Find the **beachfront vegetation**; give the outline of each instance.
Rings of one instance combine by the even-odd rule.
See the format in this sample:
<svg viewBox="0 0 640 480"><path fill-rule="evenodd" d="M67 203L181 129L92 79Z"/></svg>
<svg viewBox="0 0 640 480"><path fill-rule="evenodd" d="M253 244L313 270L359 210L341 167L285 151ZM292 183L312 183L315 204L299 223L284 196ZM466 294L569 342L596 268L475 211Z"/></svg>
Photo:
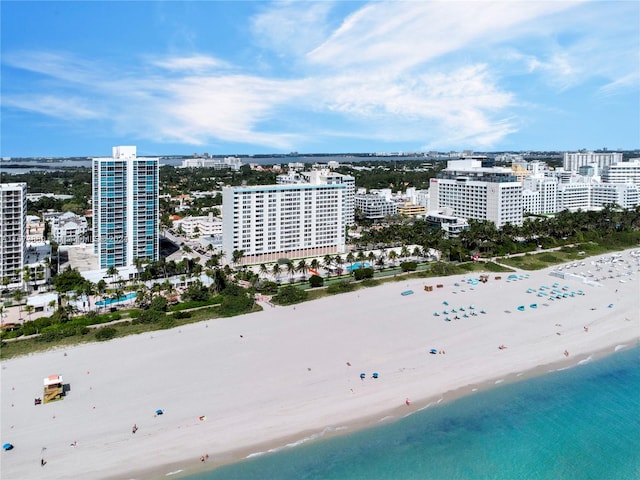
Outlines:
<svg viewBox="0 0 640 480"><path fill-rule="evenodd" d="M321 276L317 275L312 275L309 280L309 283L312 288L316 288L321 287L324 285L324 280Z"/></svg>

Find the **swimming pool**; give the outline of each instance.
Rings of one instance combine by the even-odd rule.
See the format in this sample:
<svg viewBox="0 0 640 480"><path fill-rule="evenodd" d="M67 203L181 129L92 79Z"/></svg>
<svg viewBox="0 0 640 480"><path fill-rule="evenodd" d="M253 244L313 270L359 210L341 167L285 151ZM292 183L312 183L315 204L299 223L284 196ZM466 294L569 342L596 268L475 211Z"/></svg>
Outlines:
<svg viewBox="0 0 640 480"><path fill-rule="evenodd" d="M121 297L117 299L109 299L97 301L95 304L97 306L107 306L113 304L122 302L136 298L136 294L135 292L131 292L126 295Z"/></svg>
<svg viewBox="0 0 640 480"><path fill-rule="evenodd" d="M350 271L356 270L360 268L369 268L371 263L367 262L356 262L352 265L350 265L346 267L347 271L352 272Z"/></svg>

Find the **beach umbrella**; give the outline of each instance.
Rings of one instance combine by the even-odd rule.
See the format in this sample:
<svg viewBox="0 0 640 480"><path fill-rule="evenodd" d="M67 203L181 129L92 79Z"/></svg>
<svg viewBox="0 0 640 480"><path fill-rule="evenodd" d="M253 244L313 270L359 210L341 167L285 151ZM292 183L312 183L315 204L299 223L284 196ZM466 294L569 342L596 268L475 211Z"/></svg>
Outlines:
<svg viewBox="0 0 640 480"><path fill-rule="evenodd" d="M10 443L5 443L3 446L3 450L8 451L13 449L15 447Z"/></svg>
<svg viewBox="0 0 640 480"><path fill-rule="evenodd" d="M377 372L374 372L372 375L373 378L376 379L380 376L379 375Z"/></svg>
<svg viewBox="0 0 640 480"><path fill-rule="evenodd" d="M361 380L362 379L366 378L366 374L365 373L361 373L360 376Z"/></svg>
<svg viewBox="0 0 640 480"><path fill-rule="evenodd" d="M430 349L430 353L433 354L437 354L437 350L435 349Z"/></svg>
<svg viewBox="0 0 640 480"><path fill-rule="evenodd" d="M163 410L161 409L157 409L155 412L156 415L163 415Z"/></svg>

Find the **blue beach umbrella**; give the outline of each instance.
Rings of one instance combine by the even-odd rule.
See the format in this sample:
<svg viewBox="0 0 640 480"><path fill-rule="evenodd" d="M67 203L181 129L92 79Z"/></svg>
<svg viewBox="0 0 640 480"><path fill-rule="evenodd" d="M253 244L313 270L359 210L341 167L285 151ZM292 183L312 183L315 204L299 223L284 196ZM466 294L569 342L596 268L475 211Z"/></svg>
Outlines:
<svg viewBox="0 0 640 480"><path fill-rule="evenodd" d="M13 449L15 447L10 443L5 443L3 446L3 450L8 451Z"/></svg>
<svg viewBox="0 0 640 480"><path fill-rule="evenodd" d="M155 412L156 415L163 415L163 413L164 413L162 409L157 409Z"/></svg>

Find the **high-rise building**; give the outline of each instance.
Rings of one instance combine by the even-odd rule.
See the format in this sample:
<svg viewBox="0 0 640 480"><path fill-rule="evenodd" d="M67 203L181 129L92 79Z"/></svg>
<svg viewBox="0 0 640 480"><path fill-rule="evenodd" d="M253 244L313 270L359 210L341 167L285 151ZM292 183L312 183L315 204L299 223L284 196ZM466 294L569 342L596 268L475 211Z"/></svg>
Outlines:
<svg viewBox="0 0 640 480"><path fill-rule="evenodd" d="M321 165L315 165L311 171L296 171L297 164L290 164L291 168L287 174L278 175L277 180L277 184L294 184L305 183L315 185L340 184L345 185L344 201L343 206L344 210L343 217L346 227L355 224L355 179L353 176L341 174L333 171L329 168ZM300 164L299 169L305 166ZM337 162L328 162L334 164Z"/></svg>
<svg viewBox="0 0 640 480"><path fill-rule="evenodd" d="M450 160L446 169L436 178L430 179L429 211L438 210L449 208L453 216L469 219L492 221L498 228L507 223L519 226L523 221L523 209L522 186L512 173L511 169L496 167L482 167L481 160Z"/></svg>
<svg viewBox="0 0 640 480"><path fill-rule="evenodd" d="M158 158L137 158L135 146L118 146L113 148L112 157L93 158L93 235L94 251L98 256L98 264L101 269L106 269L112 266L123 267L134 265L135 259L157 261L159 257L159 165Z"/></svg>
<svg viewBox="0 0 640 480"><path fill-rule="evenodd" d="M586 152L565 152L563 155L563 169L569 171L578 171L579 167L592 164L597 166L601 169L605 167L623 161L623 154L618 152Z"/></svg>
<svg viewBox="0 0 640 480"><path fill-rule="evenodd" d="M341 253L345 251L345 232L343 216L344 212L343 203L346 186L342 184L315 184L298 183L294 184L267 185L223 188L223 249L225 261L231 263L235 252L242 252L241 263L251 263L272 262L284 258L299 258Z"/></svg>
<svg viewBox="0 0 640 480"><path fill-rule="evenodd" d="M26 250L26 222L27 202L26 198L27 184L23 183L12 183L0 184L0 280L4 286L21 284Z"/></svg>

